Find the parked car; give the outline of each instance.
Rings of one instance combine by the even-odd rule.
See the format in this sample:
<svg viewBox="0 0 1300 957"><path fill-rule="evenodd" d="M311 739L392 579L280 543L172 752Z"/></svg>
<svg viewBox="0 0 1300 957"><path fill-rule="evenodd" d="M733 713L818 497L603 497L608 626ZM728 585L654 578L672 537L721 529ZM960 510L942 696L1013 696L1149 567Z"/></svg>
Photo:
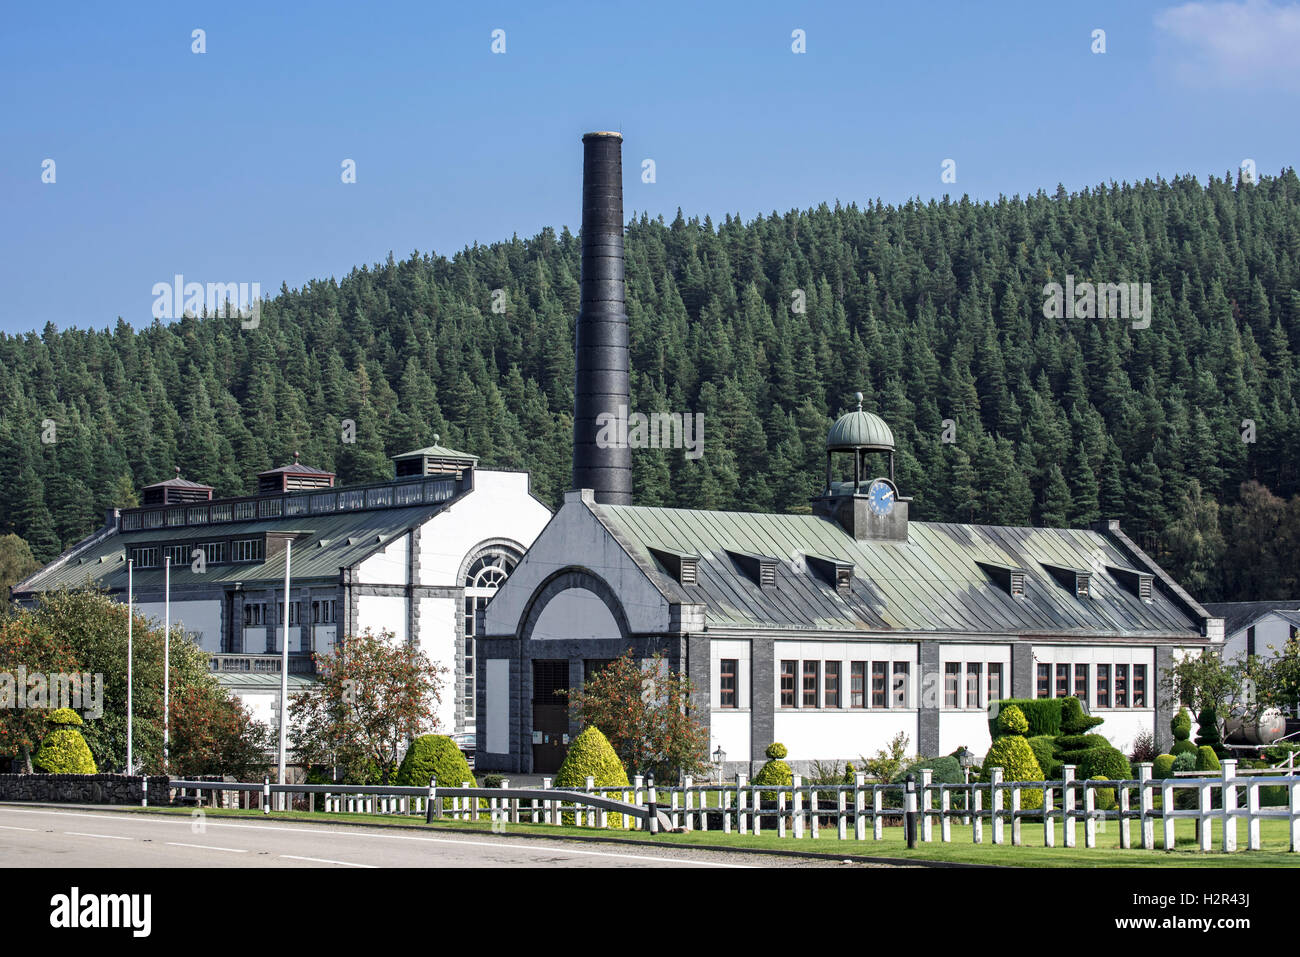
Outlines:
<svg viewBox="0 0 1300 957"><path fill-rule="evenodd" d="M471 732L462 732L449 735L451 739L463 753L470 769L473 770L475 766L476 734Z"/></svg>

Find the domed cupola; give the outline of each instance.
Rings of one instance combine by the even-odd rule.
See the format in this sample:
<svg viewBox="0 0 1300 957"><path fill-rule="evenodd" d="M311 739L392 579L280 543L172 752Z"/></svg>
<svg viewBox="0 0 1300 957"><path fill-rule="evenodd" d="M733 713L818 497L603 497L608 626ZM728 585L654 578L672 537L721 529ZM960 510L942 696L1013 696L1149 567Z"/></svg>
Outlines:
<svg viewBox="0 0 1300 957"><path fill-rule="evenodd" d="M828 431L826 443L826 486L822 496L813 502L816 511L835 521L858 540L874 539L907 541L907 504L911 500L900 496L895 480L895 441L891 430L880 416L862 409L863 396L859 391L856 395L858 408L839 417ZM883 453L888 456L888 476L867 480L868 455ZM836 454L851 454L853 463L852 477L837 481L834 468Z"/></svg>

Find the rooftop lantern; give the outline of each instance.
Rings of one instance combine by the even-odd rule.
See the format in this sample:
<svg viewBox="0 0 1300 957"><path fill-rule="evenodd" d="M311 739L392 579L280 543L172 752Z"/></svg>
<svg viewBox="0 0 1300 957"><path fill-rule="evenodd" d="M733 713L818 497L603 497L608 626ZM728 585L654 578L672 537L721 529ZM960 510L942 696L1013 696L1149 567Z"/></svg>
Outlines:
<svg viewBox="0 0 1300 957"><path fill-rule="evenodd" d="M142 489L141 504L147 506L202 502L206 502L212 499L213 487L182 479L180 475L181 468L177 466L173 478L149 485Z"/></svg>
<svg viewBox="0 0 1300 957"><path fill-rule="evenodd" d="M907 542L907 499L900 495L895 479L894 438L888 425L878 416L862 409L863 395L859 391L855 396L858 408L839 417L828 431L826 445L826 486L822 496L813 502L815 511L835 521L857 540L879 539ZM867 467L868 453L885 453L888 457L888 475L870 479ZM836 481L834 468L835 455L852 455L853 468L851 481Z"/></svg>
<svg viewBox="0 0 1300 957"><path fill-rule="evenodd" d="M294 452L292 463L258 473L258 495L278 494L295 491L330 488L334 487L335 473L301 464L299 460L299 452Z"/></svg>

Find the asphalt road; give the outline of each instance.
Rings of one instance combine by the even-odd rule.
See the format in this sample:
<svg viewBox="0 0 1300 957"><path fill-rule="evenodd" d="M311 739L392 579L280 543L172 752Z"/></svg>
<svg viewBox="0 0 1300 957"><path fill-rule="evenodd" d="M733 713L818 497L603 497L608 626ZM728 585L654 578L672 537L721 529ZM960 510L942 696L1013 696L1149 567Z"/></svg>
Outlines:
<svg viewBox="0 0 1300 957"><path fill-rule="evenodd" d="M565 840L514 838L498 835L434 835L381 828L206 818L103 811L82 807L67 809L0 804L0 867L329 867L352 868L399 867L692 867L709 869L763 866L845 866L837 862L687 849L616 845Z"/></svg>

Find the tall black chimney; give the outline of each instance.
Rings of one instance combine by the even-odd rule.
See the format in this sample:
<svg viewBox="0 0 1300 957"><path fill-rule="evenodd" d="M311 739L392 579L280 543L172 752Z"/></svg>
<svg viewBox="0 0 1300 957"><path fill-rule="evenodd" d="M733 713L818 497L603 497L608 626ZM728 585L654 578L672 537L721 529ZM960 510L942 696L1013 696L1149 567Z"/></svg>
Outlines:
<svg viewBox="0 0 1300 957"><path fill-rule="evenodd" d="M625 307L622 186L621 171L621 133L593 132L585 134L582 227L581 303L576 325L576 357L573 473L574 489L592 488L598 503L621 505L632 504L631 454L627 443L596 442L601 430L597 417L606 412L617 421L625 421L630 402L628 322Z"/></svg>

